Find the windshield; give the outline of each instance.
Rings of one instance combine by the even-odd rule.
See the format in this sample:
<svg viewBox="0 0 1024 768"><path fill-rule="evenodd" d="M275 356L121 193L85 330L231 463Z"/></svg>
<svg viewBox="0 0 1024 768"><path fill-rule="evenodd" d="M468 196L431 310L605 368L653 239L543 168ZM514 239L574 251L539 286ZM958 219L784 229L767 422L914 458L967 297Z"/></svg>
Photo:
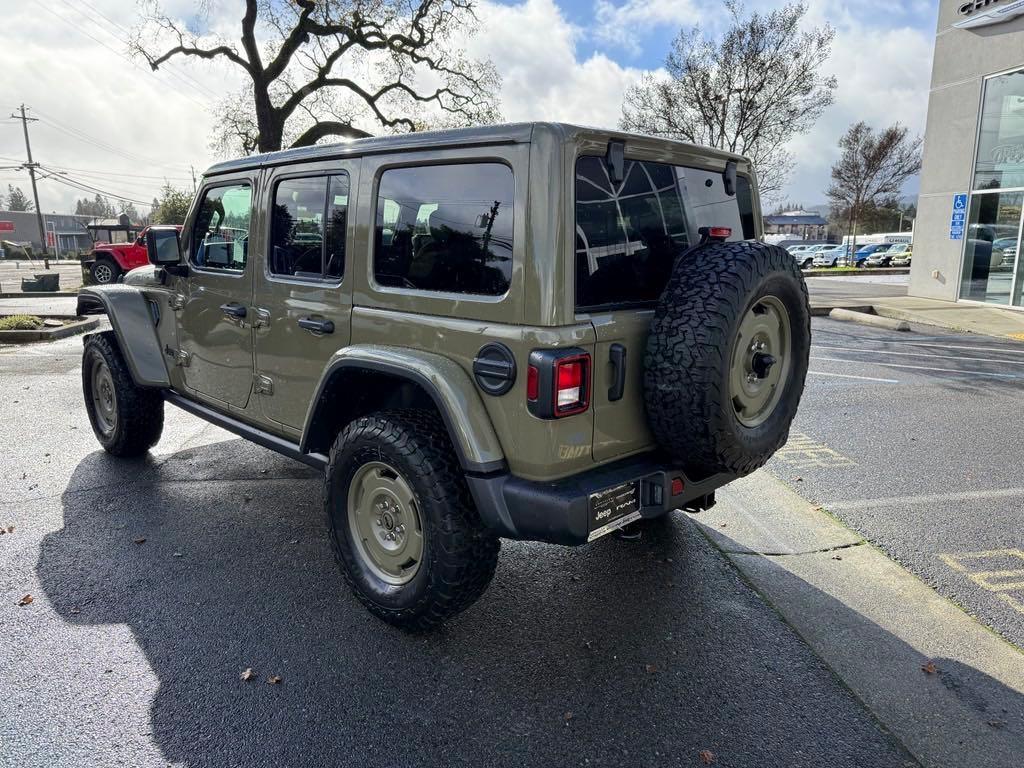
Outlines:
<svg viewBox="0 0 1024 768"><path fill-rule="evenodd" d="M637 305L656 301L665 286L676 257L697 241L696 230L706 226L729 227L732 241L755 237L752 192L748 178L738 176L736 196L725 193L722 173L652 162L626 161L622 184L612 184L603 157L579 157L575 175L576 303L578 308Z"/></svg>

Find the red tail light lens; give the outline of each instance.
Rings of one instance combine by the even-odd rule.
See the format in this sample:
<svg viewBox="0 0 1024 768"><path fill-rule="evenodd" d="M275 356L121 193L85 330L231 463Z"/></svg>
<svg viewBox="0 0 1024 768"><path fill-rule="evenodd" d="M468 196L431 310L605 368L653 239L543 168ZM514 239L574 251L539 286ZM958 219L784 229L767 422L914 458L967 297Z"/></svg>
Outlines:
<svg viewBox="0 0 1024 768"><path fill-rule="evenodd" d="M728 227L711 227L709 230L709 236L714 239L728 239L732 234L732 229Z"/></svg>
<svg viewBox="0 0 1024 768"><path fill-rule="evenodd" d="M581 355L576 357L564 358L555 362L555 415L560 417L581 413L589 407L589 389L590 355Z"/></svg>
<svg viewBox="0 0 1024 768"><path fill-rule="evenodd" d="M537 401L539 396L539 369L535 366L531 365L528 367L527 378L527 398L531 401Z"/></svg>

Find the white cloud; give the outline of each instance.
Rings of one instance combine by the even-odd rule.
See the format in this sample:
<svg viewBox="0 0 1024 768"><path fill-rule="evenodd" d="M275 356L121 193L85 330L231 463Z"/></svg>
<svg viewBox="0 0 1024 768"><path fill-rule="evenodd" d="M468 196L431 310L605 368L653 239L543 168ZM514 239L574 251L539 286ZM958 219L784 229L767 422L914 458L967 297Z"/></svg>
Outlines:
<svg viewBox="0 0 1024 768"><path fill-rule="evenodd" d="M484 1L479 9L480 31L469 42L469 53L476 58L490 58L503 76L502 107L505 118L511 121L528 120L551 120L614 127L620 116L623 95L627 87L641 78L643 70L622 66L602 53L597 53L582 61L577 57L576 46L584 31L569 23L553 0L526 0L522 4L510 6Z"/></svg>
<svg viewBox="0 0 1024 768"><path fill-rule="evenodd" d="M596 0L594 7L595 15L594 36L598 41L624 46L630 53L638 53L641 49L641 40L645 32L655 25L667 25L675 30L684 25L690 25L700 21L701 17L699 10L691 0L628 0L620 6L608 0Z"/></svg>

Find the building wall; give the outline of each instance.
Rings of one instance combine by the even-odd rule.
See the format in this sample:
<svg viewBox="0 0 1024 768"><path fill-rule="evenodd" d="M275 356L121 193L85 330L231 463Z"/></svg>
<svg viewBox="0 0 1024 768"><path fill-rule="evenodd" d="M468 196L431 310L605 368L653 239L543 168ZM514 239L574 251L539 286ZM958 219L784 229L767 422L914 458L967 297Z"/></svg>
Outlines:
<svg viewBox="0 0 1024 768"><path fill-rule="evenodd" d="M38 228L38 220L35 212L20 212L0 210L0 221L13 222L15 228L14 232L6 231L0 231L0 240L7 240L19 243L30 242L37 253L40 251L41 245ZM94 219L92 217L69 214L43 213L44 223L48 230L52 226L59 233L81 232L86 233L85 225Z"/></svg>
<svg viewBox="0 0 1024 768"><path fill-rule="evenodd" d="M955 29L951 25L965 18L957 12L966 0L941 0L940 5L924 148L909 295L956 300L965 240L949 240L953 195L970 192L984 78L989 75L1024 66L1024 17L976 29Z"/></svg>

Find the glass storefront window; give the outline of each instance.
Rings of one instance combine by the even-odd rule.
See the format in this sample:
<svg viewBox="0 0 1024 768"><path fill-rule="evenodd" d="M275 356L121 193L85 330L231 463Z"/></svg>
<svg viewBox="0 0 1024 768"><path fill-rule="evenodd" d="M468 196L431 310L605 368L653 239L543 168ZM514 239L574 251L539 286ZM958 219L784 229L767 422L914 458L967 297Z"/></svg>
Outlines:
<svg viewBox="0 0 1024 768"><path fill-rule="evenodd" d="M998 304L1011 304L1011 295L1018 255L1018 239L1022 209L1024 209L1024 192L999 192L995 193L977 193L972 196L965 241L964 265L959 298ZM1019 297L1012 303L1019 303Z"/></svg>
<svg viewBox="0 0 1024 768"><path fill-rule="evenodd" d="M977 190L1019 188L1024 186L1024 71L991 77L985 83L974 185Z"/></svg>

